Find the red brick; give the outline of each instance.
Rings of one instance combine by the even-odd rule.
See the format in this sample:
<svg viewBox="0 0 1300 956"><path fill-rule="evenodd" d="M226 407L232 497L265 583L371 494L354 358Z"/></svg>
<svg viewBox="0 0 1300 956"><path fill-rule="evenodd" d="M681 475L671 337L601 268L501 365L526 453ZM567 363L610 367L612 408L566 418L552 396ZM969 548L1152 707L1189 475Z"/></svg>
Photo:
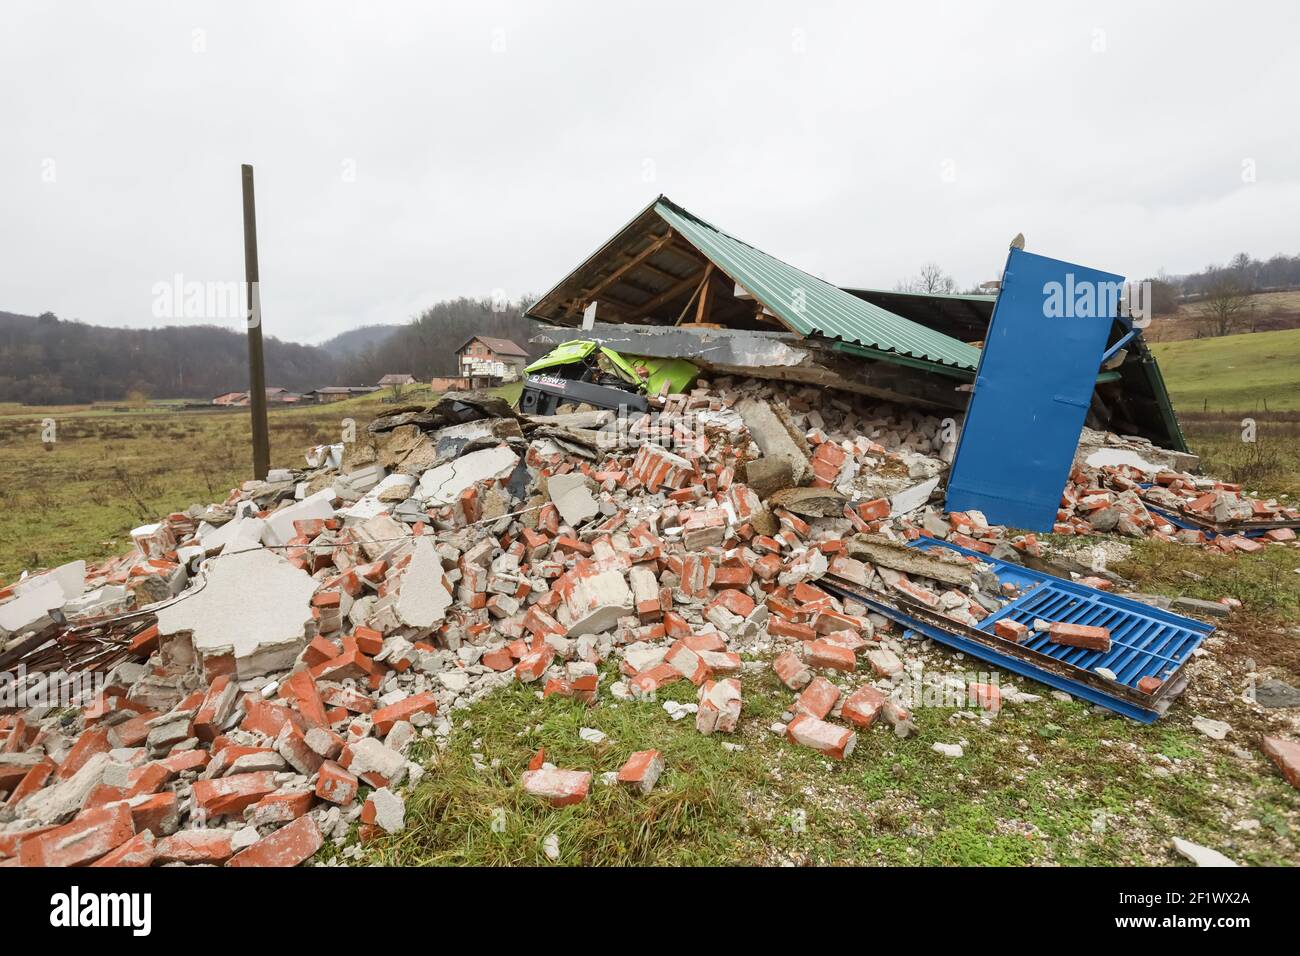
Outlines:
<svg viewBox="0 0 1300 956"><path fill-rule="evenodd" d="M1017 643L1023 642L1028 636L1028 627L1022 623L1006 618L1002 618L994 622L994 633L998 636Z"/></svg>
<svg viewBox="0 0 1300 956"><path fill-rule="evenodd" d="M201 779L194 782L193 794L196 807L202 808L210 820L225 815L239 815L246 808L277 789L273 773L269 771L248 772L215 779Z"/></svg>
<svg viewBox="0 0 1300 956"><path fill-rule="evenodd" d="M857 512L864 521L869 522L880 520L890 516L890 505L887 499L879 498L857 506Z"/></svg>
<svg viewBox="0 0 1300 956"><path fill-rule="evenodd" d="M256 695L246 695L244 700L245 716L239 725L242 730L259 732L273 740L287 722L306 730L305 722L296 712L287 707L267 701Z"/></svg>
<svg viewBox="0 0 1300 956"><path fill-rule="evenodd" d="M202 750L196 749L188 751L182 751L168 756L156 762L164 767L173 775L182 773L188 770L200 770L206 766L210 758L209 752Z"/></svg>
<svg viewBox="0 0 1300 956"><path fill-rule="evenodd" d="M159 627L154 624L135 635L130 642L129 648L130 654L141 656L147 656L157 649L159 634Z"/></svg>
<svg viewBox="0 0 1300 956"><path fill-rule="evenodd" d="M323 844L323 837L315 820L309 816L302 816L232 857L226 865L230 867L288 867L297 866L315 854Z"/></svg>
<svg viewBox="0 0 1300 956"><path fill-rule="evenodd" d="M48 825L10 832L0 832L0 860L14 859L18 857L23 843L59 828L55 825Z"/></svg>
<svg viewBox="0 0 1300 956"><path fill-rule="evenodd" d="M346 645L344 650L337 656L312 669L313 676L322 680L341 682L348 680L364 681L375 673L376 667L373 661L367 656L353 643L350 647Z"/></svg>
<svg viewBox="0 0 1300 956"><path fill-rule="evenodd" d="M328 687L322 693L322 697L325 703L331 707L342 708L352 713L371 713L375 708L375 704L372 699L352 688L346 687Z"/></svg>
<svg viewBox="0 0 1300 956"><path fill-rule="evenodd" d="M1057 622L1052 622L1049 627L1048 640L1054 643L1096 651L1109 652L1111 644L1109 628Z"/></svg>
<svg viewBox="0 0 1300 956"><path fill-rule="evenodd" d="M773 668L780 680L792 690L799 690L806 686L813 677L812 671L808 667L799 657L792 652L787 651L778 656L773 662Z"/></svg>
<svg viewBox="0 0 1300 956"><path fill-rule="evenodd" d="M664 768L664 760L662 754L656 750L634 752L618 773L618 781L640 790L644 795L651 792Z"/></svg>
<svg viewBox="0 0 1300 956"><path fill-rule="evenodd" d="M370 715L377 734L386 735L398 721L409 721L412 716L422 712L432 715L437 713L437 701L432 691L412 695L392 705L378 709Z"/></svg>
<svg viewBox="0 0 1300 956"><path fill-rule="evenodd" d="M256 825L291 822L309 811L316 796L310 791L287 792L279 792L268 795L253 806L249 819L252 824Z"/></svg>
<svg viewBox="0 0 1300 956"><path fill-rule="evenodd" d="M768 621L768 630L771 635L787 637L807 642L813 641L817 636L815 630L810 626L799 624L787 620L774 614Z"/></svg>
<svg viewBox="0 0 1300 956"><path fill-rule="evenodd" d="M734 589L720 590L716 597L710 602L709 607L721 606L741 617L748 617L755 608L755 601L745 591Z"/></svg>
<svg viewBox="0 0 1300 956"><path fill-rule="evenodd" d="M317 635L307 646L302 655L302 659L307 666L314 668L335 657L339 656L341 650L334 643L324 636Z"/></svg>
<svg viewBox="0 0 1300 956"><path fill-rule="evenodd" d="M994 684L970 682L967 686L968 701L991 713L998 713L1001 708L1001 700L1000 689Z"/></svg>
<svg viewBox="0 0 1300 956"><path fill-rule="evenodd" d="M232 713L238 696L237 687L231 697L231 685L234 679L231 675L221 675L213 680L193 720L193 733L201 740L211 742L220 734L222 726Z"/></svg>
<svg viewBox="0 0 1300 956"><path fill-rule="evenodd" d="M682 674L670 664L662 663L637 674L628 682L634 692L644 695L652 694L660 688L682 679Z"/></svg>
<svg viewBox="0 0 1300 956"><path fill-rule="evenodd" d="M83 731L59 767L55 775L58 780L65 780L71 777L94 755L107 752L112 746L109 740L109 727L94 727Z"/></svg>
<svg viewBox="0 0 1300 956"><path fill-rule="evenodd" d="M93 867L150 867L156 859L155 838L153 833L147 830L138 833L129 840L90 865Z"/></svg>
<svg viewBox="0 0 1300 956"><path fill-rule="evenodd" d="M754 573L760 580L767 582L775 580L779 574L783 566L779 556L773 553L761 555L752 565Z"/></svg>
<svg viewBox="0 0 1300 956"><path fill-rule="evenodd" d="M326 710L315 682L308 671L298 671L285 680L281 685L279 692L281 698L294 700L298 706L298 711L310 726L325 727L329 724L326 714Z"/></svg>
<svg viewBox="0 0 1300 956"><path fill-rule="evenodd" d="M663 617L664 634L668 637L678 639L684 639L691 634L691 626L681 615L675 612L665 610Z"/></svg>
<svg viewBox="0 0 1300 956"><path fill-rule="evenodd" d="M155 842L155 856L158 863L174 862L220 864L230 858L233 852L232 842L233 831L222 829L192 829L178 832Z"/></svg>
<svg viewBox="0 0 1300 956"><path fill-rule="evenodd" d="M1295 788L1300 789L1300 742L1277 737L1267 736L1262 739L1262 750L1277 766L1287 781Z"/></svg>
<svg viewBox="0 0 1300 956"><path fill-rule="evenodd" d="M1149 695L1155 694L1163 685L1163 680L1153 676L1147 676L1142 678L1138 681L1137 688L1139 692Z"/></svg>
<svg viewBox="0 0 1300 956"><path fill-rule="evenodd" d="M156 836L162 836L174 830L179 822L179 812L177 795L171 791L145 795L140 799L127 801L136 833L151 832Z"/></svg>
<svg viewBox="0 0 1300 956"><path fill-rule="evenodd" d="M663 661L674 668L684 677L697 686L703 683L710 675L710 670L698 653L692 650L682 641L678 641L670 647Z"/></svg>
<svg viewBox="0 0 1300 956"><path fill-rule="evenodd" d="M747 566L732 567L726 566L720 566L715 571L713 587L717 590L724 591L732 589L743 589L749 586L753 578L753 570Z"/></svg>
<svg viewBox="0 0 1300 956"><path fill-rule="evenodd" d="M55 763L50 758L44 758L28 770L13 789L5 806L13 807L28 796L43 787L54 772L56 767Z"/></svg>
<svg viewBox="0 0 1300 956"><path fill-rule="evenodd" d="M358 790L359 782L356 776L333 761L327 760L322 764L316 788L316 795L327 801L346 806L355 799Z"/></svg>
<svg viewBox="0 0 1300 956"><path fill-rule="evenodd" d="M364 654L373 657L381 652L384 639L382 633L371 628L365 627L358 627L352 632L357 646Z"/></svg>
<svg viewBox="0 0 1300 956"><path fill-rule="evenodd" d="M555 655L554 649L549 644L544 644L539 647L526 653L520 660L515 669L516 678L521 682L531 682L537 680L550 665Z"/></svg>
<svg viewBox="0 0 1300 956"><path fill-rule="evenodd" d="M505 646L485 653L480 660L482 664L498 672L510 669L514 664L514 659Z"/></svg>
<svg viewBox="0 0 1300 956"><path fill-rule="evenodd" d="M844 760L850 755L856 743L856 733L807 715L799 714L787 726L787 739L794 743L812 748L836 760Z"/></svg>
<svg viewBox="0 0 1300 956"><path fill-rule="evenodd" d="M135 834L130 811L125 803L117 803L105 807L84 811L71 822L22 843L19 854L22 866L60 867L85 865L103 856L130 840Z"/></svg>
<svg viewBox="0 0 1300 956"><path fill-rule="evenodd" d="M840 695L840 689L821 676L817 676L810 682L797 699L794 707L795 713L803 713L823 720L832 710Z"/></svg>
<svg viewBox="0 0 1300 956"><path fill-rule="evenodd" d="M846 647L823 640L814 640L806 643L803 647L804 660L811 667L824 667L849 672L855 670L857 661L854 652Z"/></svg>
<svg viewBox="0 0 1300 956"><path fill-rule="evenodd" d="M522 775L521 784L524 790L531 795L546 800L555 808L582 802L587 796L592 776L591 772L555 769L528 770Z"/></svg>
<svg viewBox="0 0 1300 956"><path fill-rule="evenodd" d="M846 698L840 713L844 719L864 729L872 725L882 709L887 699L884 695L869 685L863 685Z"/></svg>

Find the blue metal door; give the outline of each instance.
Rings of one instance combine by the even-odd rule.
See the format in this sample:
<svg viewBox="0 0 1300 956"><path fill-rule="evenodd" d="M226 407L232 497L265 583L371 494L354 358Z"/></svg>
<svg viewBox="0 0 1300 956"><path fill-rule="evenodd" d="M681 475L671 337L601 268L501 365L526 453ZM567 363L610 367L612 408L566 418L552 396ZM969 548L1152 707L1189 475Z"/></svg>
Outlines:
<svg viewBox="0 0 1300 956"><path fill-rule="evenodd" d="M1108 335L1118 311L1124 277L1012 249L1009 254L948 483L946 506L949 511L979 510L993 523L1034 531L1051 530L1091 399Z"/></svg>

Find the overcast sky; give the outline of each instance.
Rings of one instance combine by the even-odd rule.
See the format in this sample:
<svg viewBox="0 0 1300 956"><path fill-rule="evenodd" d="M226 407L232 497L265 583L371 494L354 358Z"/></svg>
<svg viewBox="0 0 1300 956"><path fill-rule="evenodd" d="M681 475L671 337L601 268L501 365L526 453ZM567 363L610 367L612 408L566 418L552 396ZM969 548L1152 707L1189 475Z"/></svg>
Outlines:
<svg viewBox="0 0 1300 956"><path fill-rule="evenodd" d="M731 233L833 283L886 288L933 260L965 286L996 276L1010 238L1023 231L1029 250L1140 278L1157 270L1191 272L1240 252L1300 254L1300 4L1282 3L779 3L737 2L469 3L199 2L31 3L4 0L0 16L0 310L138 327L164 324L152 314L157 282L243 279L239 163L255 164L265 329L278 337L314 343L361 324L404 321L444 296L543 293L660 192Z"/></svg>

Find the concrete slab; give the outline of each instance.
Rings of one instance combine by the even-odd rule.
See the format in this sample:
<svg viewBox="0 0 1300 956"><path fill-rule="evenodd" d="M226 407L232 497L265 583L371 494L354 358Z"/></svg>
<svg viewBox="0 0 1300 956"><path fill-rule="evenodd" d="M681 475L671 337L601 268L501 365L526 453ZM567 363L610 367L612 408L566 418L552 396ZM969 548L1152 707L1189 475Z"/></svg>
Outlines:
<svg viewBox="0 0 1300 956"><path fill-rule="evenodd" d="M427 507L454 503L461 492L479 481L508 477L518 463L518 456L505 445L474 452L426 472L421 478L419 493Z"/></svg>
<svg viewBox="0 0 1300 956"><path fill-rule="evenodd" d="M443 570L430 536L424 535L415 539L414 552L402 579L397 604L397 613L402 622L408 626L422 628L430 628L442 622L447 608L452 602L452 596L445 586Z"/></svg>
<svg viewBox="0 0 1300 956"><path fill-rule="evenodd" d="M66 602L65 592L56 579L44 577L23 594L0 606L0 634L11 634L26 630L43 622L51 611L61 608Z"/></svg>
<svg viewBox="0 0 1300 956"><path fill-rule="evenodd" d="M592 495L587 477L579 472L560 475L553 475L547 479L547 488L551 500L556 506L565 523L575 528L596 515L599 511L597 503Z"/></svg>
<svg viewBox="0 0 1300 956"><path fill-rule="evenodd" d="M200 659L233 655L237 676L243 679L290 667L305 643L307 630L312 621L310 602L318 584L306 573L272 551L260 549L222 556L207 563L205 584L194 595L158 612L158 627L161 638L190 632L195 653Z"/></svg>
<svg viewBox="0 0 1300 956"><path fill-rule="evenodd" d="M49 580L56 581L62 589L66 599L70 600L81 597L84 591L86 574L86 564L84 560L78 560L63 565L37 576L30 577L18 583L15 587L15 595L21 595Z"/></svg>
<svg viewBox="0 0 1300 956"><path fill-rule="evenodd" d="M263 541L266 545L283 546L297 534L292 523L299 520L314 519L326 519L334 517L335 511L332 503L334 496L333 489L324 489L288 507L280 509L267 518Z"/></svg>
<svg viewBox="0 0 1300 956"><path fill-rule="evenodd" d="M753 439L765 456L788 461L791 467L795 484L803 484L812 472L807 454L795 441L790 432L769 403L756 399L747 399L735 405L735 411L741 415Z"/></svg>

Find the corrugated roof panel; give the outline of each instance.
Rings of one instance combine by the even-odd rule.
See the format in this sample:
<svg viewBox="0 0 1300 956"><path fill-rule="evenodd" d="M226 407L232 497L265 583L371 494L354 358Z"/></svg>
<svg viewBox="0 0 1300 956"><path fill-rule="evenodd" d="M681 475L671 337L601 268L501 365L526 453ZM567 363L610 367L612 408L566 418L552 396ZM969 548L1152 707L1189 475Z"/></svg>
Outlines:
<svg viewBox="0 0 1300 956"><path fill-rule="evenodd" d="M797 333L808 336L817 334L879 350L972 370L979 364L979 349L877 307L773 257L725 233L662 197L655 205L655 212Z"/></svg>

